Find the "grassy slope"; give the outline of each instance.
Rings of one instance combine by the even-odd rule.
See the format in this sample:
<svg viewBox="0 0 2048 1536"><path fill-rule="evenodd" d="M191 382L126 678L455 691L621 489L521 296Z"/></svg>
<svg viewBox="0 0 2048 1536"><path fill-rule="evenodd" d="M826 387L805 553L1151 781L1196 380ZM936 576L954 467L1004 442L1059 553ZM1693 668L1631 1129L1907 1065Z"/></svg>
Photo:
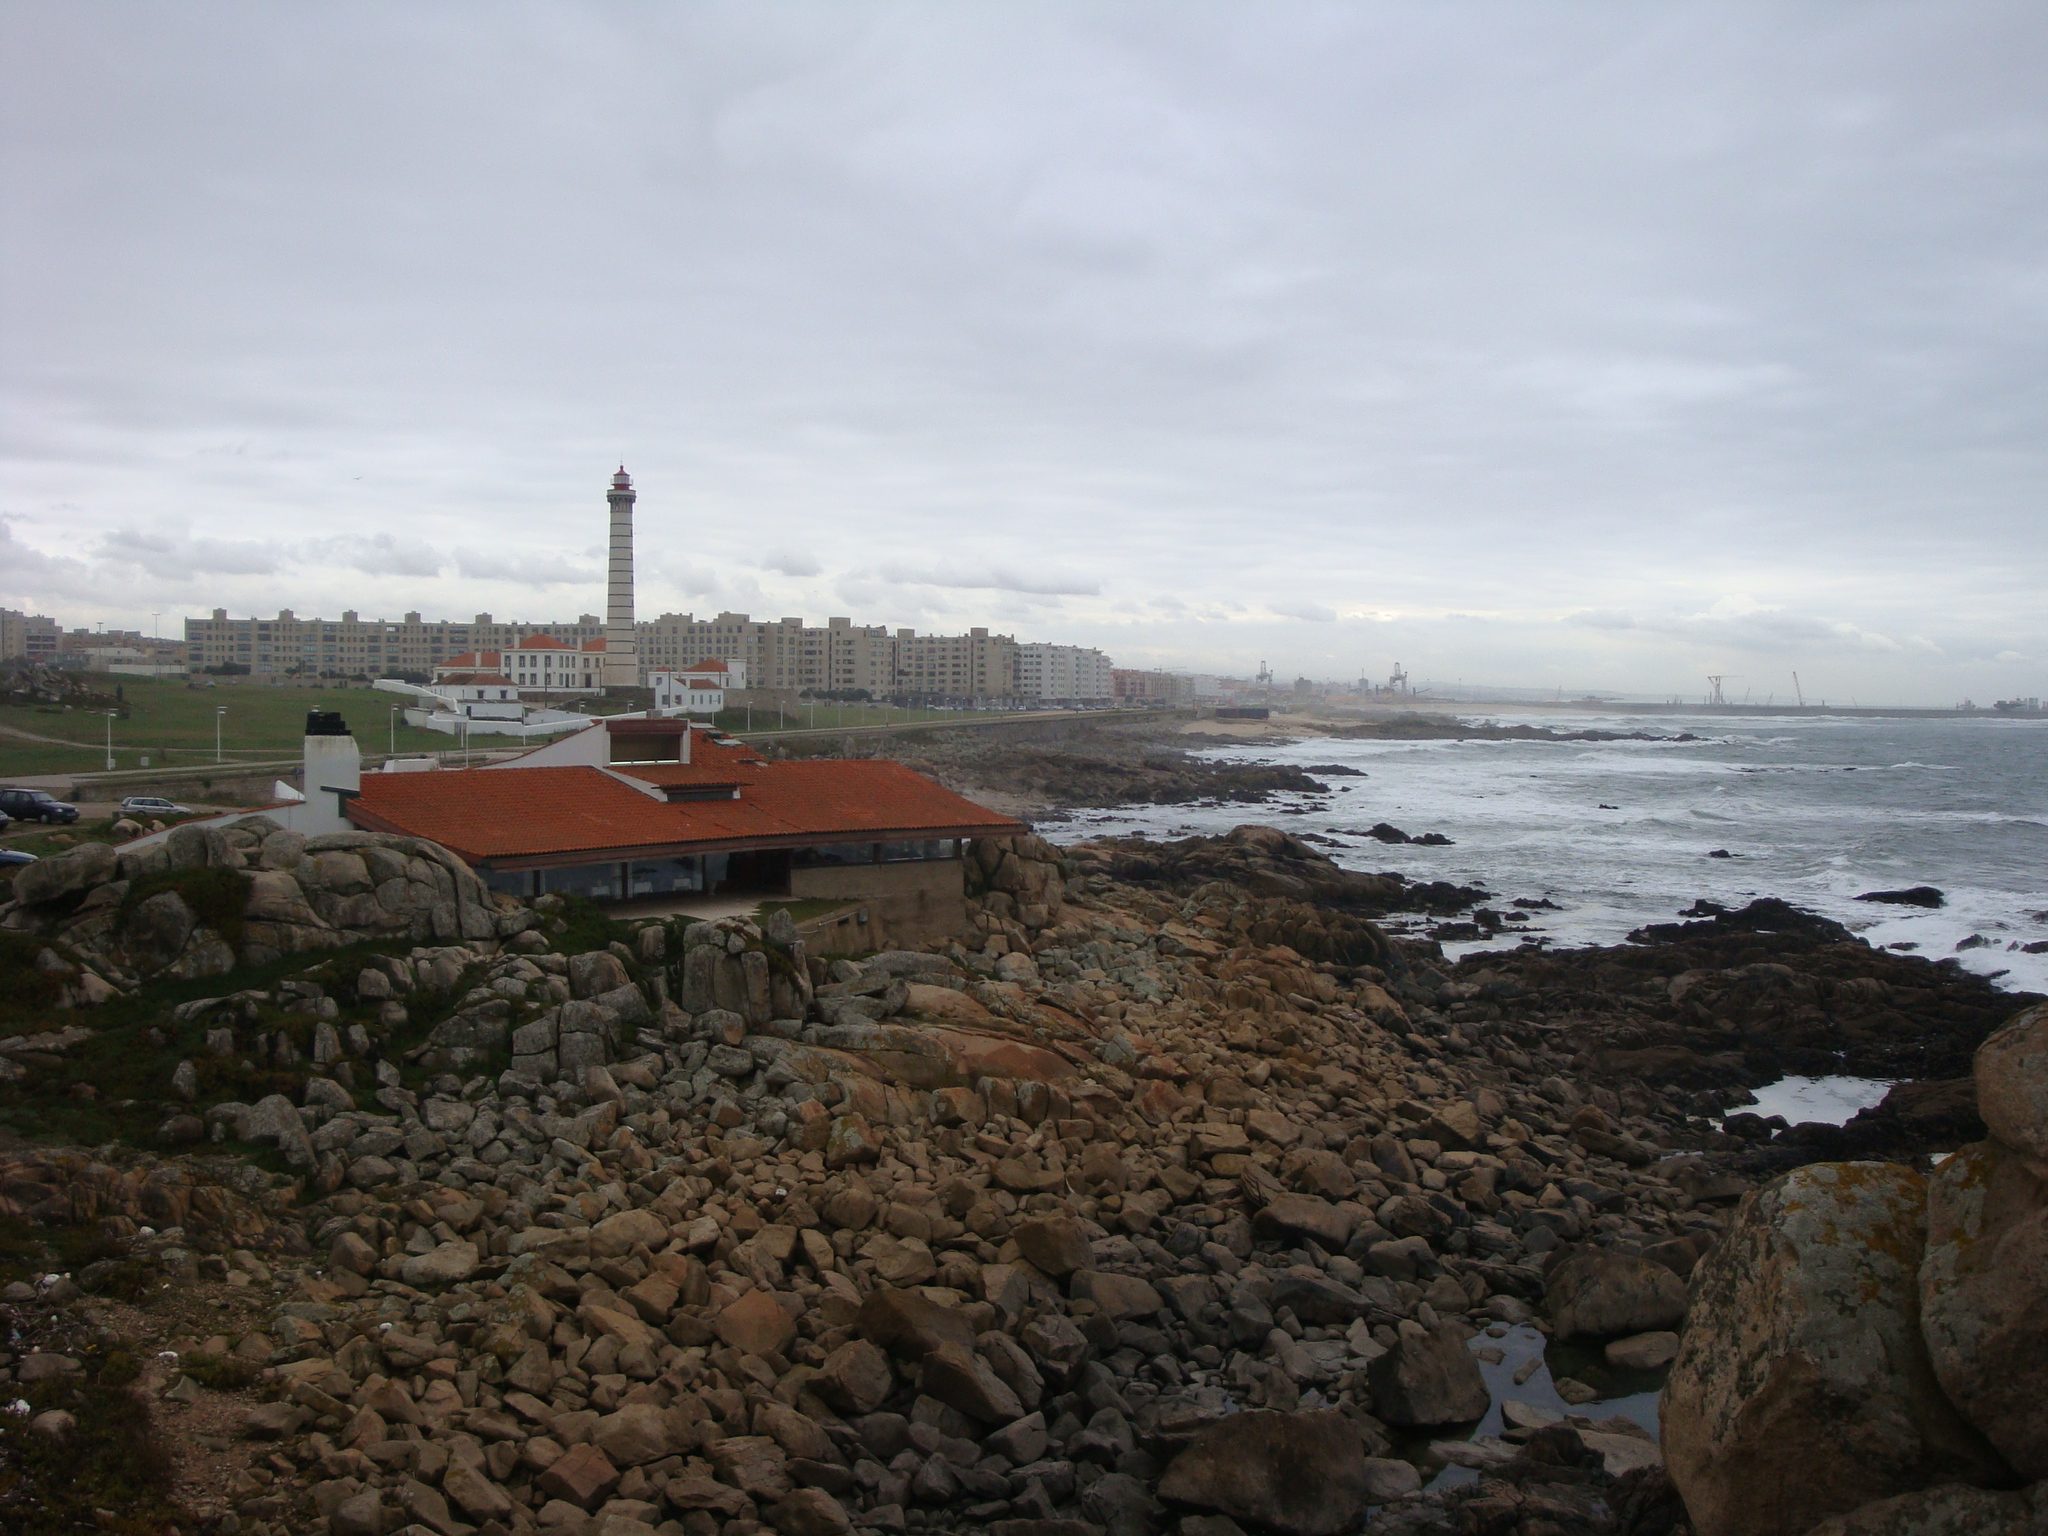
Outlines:
<svg viewBox="0 0 2048 1536"><path fill-rule="evenodd" d="M352 728L364 752L380 754L391 748L390 712L401 696L362 687L316 689L224 681L212 688L191 688L181 681L92 675L93 683L111 693L117 685L125 696L128 715L113 722L114 755L120 769L136 769L143 754L155 768L214 763L215 709L225 707L221 746L228 763L296 756L301 747L307 711L317 709L340 713ZM91 711L0 704L0 726L81 743L76 749L0 735L0 777L103 770L106 715ZM456 738L407 726L399 722L395 746L400 753L455 750ZM591 701L592 713L610 713L628 707L630 701ZM479 749L512 744L480 734L471 740Z"/></svg>
<svg viewBox="0 0 2048 1536"><path fill-rule="evenodd" d="M221 743L228 758L287 756L299 750L308 709L325 709L342 713L369 752L387 746L389 709L399 698L365 688L317 689L275 687L246 683L194 689L179 680L97 677L93 681L110 692L118 686L126 698L127 716L112 723L116 757L124 768L133 768L137 754L149 753L155 766L210 762L214 756L215 708L226 707ZM86 766L98 767L107 719L97 712L22 706L0 706L0 723L42 736L78 741L85 747ZM446 747L450 738L408 728L400 724L399 748ZM0 763L12 764L12 754L64 750L0 737Z"/></svg>

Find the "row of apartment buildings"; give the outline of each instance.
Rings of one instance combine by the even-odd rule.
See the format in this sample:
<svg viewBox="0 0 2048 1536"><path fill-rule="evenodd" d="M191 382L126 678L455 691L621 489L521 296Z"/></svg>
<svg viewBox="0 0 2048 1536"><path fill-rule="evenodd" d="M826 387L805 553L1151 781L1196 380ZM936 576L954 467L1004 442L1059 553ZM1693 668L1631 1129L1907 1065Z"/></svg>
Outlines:
<svg viewBox="0 0 2048 1536"><path fill-rule="evenodd" d="M50 616L0 608L0 661L28 660L51 665L77 665L182 666L186 660L185 642L145 636L137 631L114 631L81 627L68 630Z"/></svg>
<svg viewBox="0 0 2048 1536"><path fill-rule="evenodd" d="M711 657L740 665L751 688L819 693L861 689L873 696L948 699L1022 699L1079 703L1110 702L1116 695L1109 658L1097 649L1016 640L977 626L963 635L919 635L914 629L856 625L842 616L815 627L794 616L771 621L728 612L708 618L670 613L635 625L641 673L679 671ZM234 618L217 608L209 618L186 620L186 649L191 671L240 665L256 675L369 676L398 673L428 674L461 654L516 650L525 640L542 635L579 649L603 636L605 625L594 615L580 615L573 624L502 622L483 612L467 622L429 621L410 611L400 621L366 620L351 609L336 620L301 618L284 609L274 619Z"/></svg>

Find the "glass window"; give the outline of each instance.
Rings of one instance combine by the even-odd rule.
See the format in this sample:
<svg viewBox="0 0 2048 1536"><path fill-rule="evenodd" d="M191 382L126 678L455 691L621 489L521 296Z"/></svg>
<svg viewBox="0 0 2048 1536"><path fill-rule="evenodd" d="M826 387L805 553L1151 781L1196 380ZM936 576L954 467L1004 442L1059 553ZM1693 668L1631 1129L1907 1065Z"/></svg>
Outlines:
<svg viewBox="0 0 2048 1536"><path fill-rule="evenodd" d="M541 891L580 895L597 900L617 899L619 895L620 864L614 862L584 866L544 869L538 872Z"/></svg>
<svg viewBox="0 0 2048 1536"><path fill-rule="evenodd" d="M524 870L507 871L484 867L481 871L487 890L522 898L533 895L533 872Z"/></svg>
<svg viewBox="0 0 2048 1536"><path fill-rule="evenodd" d="M888 841L882 845L882 861L887 862L916 861L952 858L953 842L947 839Z"/></svg>
<svg viewBox="0 0 2048 1536"><path fill-rule="evenodd" d="M874 862L874 845L870 843L853 843L849 844L820 845L792 850L792 865L799 868L866 864Z"/></svg>
<svg viewBox="0 0 2048 1536"><path fill-rule="evenodd" d="M695 892L703 890L703 872L701 860L696 856L684 856L668 859L635 861L630 865L629 892L632 896L659 895L680 892Z"/></svg>

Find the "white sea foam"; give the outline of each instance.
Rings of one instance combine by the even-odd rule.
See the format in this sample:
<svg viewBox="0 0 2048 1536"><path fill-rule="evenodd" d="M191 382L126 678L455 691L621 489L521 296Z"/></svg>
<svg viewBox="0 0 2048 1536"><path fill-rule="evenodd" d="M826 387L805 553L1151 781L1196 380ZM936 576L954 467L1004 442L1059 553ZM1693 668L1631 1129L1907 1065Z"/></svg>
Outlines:
<svg viewBox="0 0 2048 1536"><path fill-rule="evenodd" d="M1215 833L1249 821L1323 835L1360 832L1377 822L1449 835L1455 847L1389 846L1355 835L1323 849L1347 867L1480 885L1503 898L1546 897L1566 910L1534 913L1526 928L1554 945L1618 942L1643 923L1669 921L1699 897L1736 907L1756 896L1779 896L1843 922L1873 944L1909 946L1930 959L1951 958L2012 988L2048 991L2048 953L2027 955L2020 946L2048 940L2048 728L2024 722L1770 718L1751 726L1669 717L1496 716L1563 729L1596 728L1698 736L1694 741L1310 741L1217 749L1208 755L1227 761L1351 765L1369 777L1329 779L1331 794L1282 795L1266 805L1128 806L1045 827L1056 842L1121 831L1165 837ZM1856 902L1864 891L1924 884L1942 888L1948 905L1934 910ZM1445 945L1452 954L1500 946L1505 940ZM1973 935L1988 942L1958 952ZM1719 847L1738 857L1708 858Z"/></svg>
<svg viewBox="0 0 2048 1536"><path fill-rule="evenodd" d="M1790 1076L1754 1090L1756 1102L1739 1109L1766 1117L1780 1114L1790 1125L1804 1122L1843 1125L1859 1111L1881 1102L1893 1085L1890 1081L1849 1077L1816 1077Z"/></svg>

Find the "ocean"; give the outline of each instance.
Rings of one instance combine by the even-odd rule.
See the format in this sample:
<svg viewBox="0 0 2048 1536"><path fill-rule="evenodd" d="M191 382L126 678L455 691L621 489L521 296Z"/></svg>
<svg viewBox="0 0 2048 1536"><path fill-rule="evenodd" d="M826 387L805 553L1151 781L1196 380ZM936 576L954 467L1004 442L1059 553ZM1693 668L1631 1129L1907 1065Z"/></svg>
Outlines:
<svg viewBox="0 0 2048 1536"><path fill-rule="evenodd" d="M1525 930L1555 947L1618 942L1644 923L1672 920L1699 898L1736 907L1757 896L1777 896L1840 921L1870 942L1958 963L2011 989L2048 992L2048 722L1975 718L1879 719L1818 714L1730 718L1470 710L1464 720L1697 738L1689 741L1358 741L1326 738L1210 749L1200 755L1224 761L1344 765L1366 777L1325 777L1329 794L1284 794L1263 805L1125 806L1045 823L1040 832L1056 843L1121 832L1164 838L1217 833L1249 821L1334 839L1318 846L1345 867L1485 887L1498 911L1515 898L1550 900L1559 910L1534 910ZM1859 893L1921 885L1939 887L1947 901L1938 910L1857 902ZM1360 834L1376 823L1448 836L1451 846L1384 844ZM1452 956L1515 944L1506 937L1444 944Z"/></svg>

